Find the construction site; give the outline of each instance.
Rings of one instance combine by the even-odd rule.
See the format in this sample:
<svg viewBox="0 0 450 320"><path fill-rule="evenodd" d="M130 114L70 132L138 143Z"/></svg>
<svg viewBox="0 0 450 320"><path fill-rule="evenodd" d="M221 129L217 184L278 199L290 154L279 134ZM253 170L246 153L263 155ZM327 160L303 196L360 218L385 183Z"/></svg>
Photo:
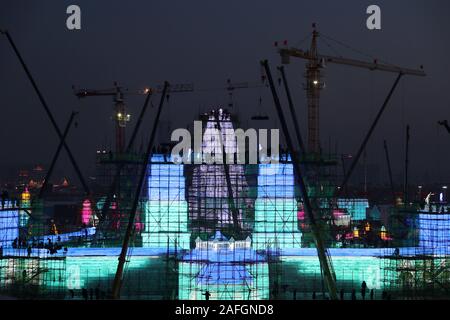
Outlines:
<svg viewBox="0 0 450 320"><path fill-rule="evenodd" d="M364 155L366 145L375 130L402 78L427 76L423 68L410 69L373 60L362 60L321 54L318 45L322 35L314 24L305 50L280 42L275 45L281 64L275 71L266 59L260 62L261 78L258 83L234 83L229 80L224 88L225 94L237 90L259 88L270 93L270 116L279 123L281 146L277 154L275 146L259 151L256 164L227 163L224 159L239 152L234 131L241 123L232 104L211 107L185 122L202 121L201 154L194 151L179 156L189 160L179 164L171 152L174 142L156 140L156 134L169 97L178 93L195 94L197 88L192 84L174 84L166 82L154 87L130 90L115 83L111 89L74 89L74 96L82 101L95 98L98 103L106 104L113 99L114 147L97 150L95 183L84 177L66 140L78 112L72 112L67 124L58 125L33 75L33 66L28 66L21 54L22 44L16 44L8 31L2 30L0 41L7 41L19 61L59 139L59 143L43 178L32 186L28 182L11 192L3 191L0 215L0 295L22 299L100 300L105 299L186 300L355 300L450 299L450 204L445 190L413 197L408 188L408 152L405 163L405 185L400 188L392 183L387 202L379 203L349 185L350 178ZM357 138L361 145L346 166L343 162L343 156L336 151L325 152L321 145L319 107L324 88L324 68L329 65L393 75L394 82L386 84L389 89L377 114L363 136ZM79 193L58 193L51 181L54 167L63 152L67 154L80 182ZM130 116L126 102L128 95L138 95L144 101L132 131L128 127ZM154 114L150 132L144 132L146 144L139 147L137 140L144 117L147 112ZM286 75L287 70L304 74L303 88L290 87ZM291 90L305 90L306 101L293 101ZM220 156L223 161L210 164L202 157L205 153ZM270 120L268 115L258 114L252 120L262 124ZM304 64L303 71L291 65L292 59ZM389 150L385 140L386 165L390 168ZM308 128L301 128L298 119L306 117ZM440 121L441 128L450 131L446 121ZM406 133L406 147L409 142L409 126ZM306 106L306 115L298 107ZM282 107L281 97L288 102Z"/></svg>

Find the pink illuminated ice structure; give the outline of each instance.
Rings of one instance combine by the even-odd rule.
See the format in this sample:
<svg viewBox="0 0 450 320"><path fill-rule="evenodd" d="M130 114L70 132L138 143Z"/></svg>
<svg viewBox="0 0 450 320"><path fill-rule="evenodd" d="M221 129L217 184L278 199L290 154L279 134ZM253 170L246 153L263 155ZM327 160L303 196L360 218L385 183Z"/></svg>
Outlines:
<svg viewBox="0 0 450 320"><path fill-rule="evenodd" d="M87 199L83 202L82 206L81 219L82 224L87 225L85 226L89 225L91 220L92 216L91 202Z"/></svg>

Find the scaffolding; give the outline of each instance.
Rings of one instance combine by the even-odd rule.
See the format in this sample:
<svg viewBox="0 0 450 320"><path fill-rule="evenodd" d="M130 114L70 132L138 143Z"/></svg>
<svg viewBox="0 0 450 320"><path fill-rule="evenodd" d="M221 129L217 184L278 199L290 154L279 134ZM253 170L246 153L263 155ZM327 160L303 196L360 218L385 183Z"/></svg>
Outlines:
<svg viewBox="0 0 450 320"><path fill-rule="evenodd" d="M448 298L450 291L450 207L442 202L433 204L428 204L423 207L407 207L400 208L392 215L391 234L393 241L393 248L385 248L381 260L381 268L383 272L384 288L398 299L437 299Z"/></svg>
<svg viewBox="0 0 450 320"><path fill-rule="evenodd" d="M190 249L190 232L188 232L188 203L185 196L186 192L185 183L184 169L182 165L173 164L171 157L166 154L154 154L148 167L148 184L147 194L148 200L144 205L144 226L142 234L142 246L150 248L184 249Z"/></svg>
<svg viewBox="0 0 450 320"><path fill-rule="evenodd" d="M143 160L143 154L136 152L121 153L113 152L107 152L103 150L98 150L96 157L96 194L100 196L96 197L97 206L95 212L104 213L104 208L105 202L109 196L111 197L110 207L105 213L104 217L100 217L98 225L97 235L96 239L103 242L104 246L116 246L120 245L128 222L128 214L131 207L131 203L137 188L137 180ZM143 199L138 208L135 221L135 241L137 244L141 243L140 233L143 228L143 206L147 197L143 193ZM108 195L110 188L115 183L115 189L112 194ZM91 225L95 224L91 222Z"/></svg>
<svg viewBox="0 0 450 320"><path fill-rule="evenodd" d="M191 233L191 250L179 256L179 299L215 299L232 300L269 299L270 286L269 267L269 260L266 254L258 252L257 249L273 246L272 241L264 240L255 240L257 227L263 233L263 223L273 223L272 217L265 219L256 216L261 214L261 208L255 208L255 202L258 191L258 165L224 164L228 156L238 151L233 128L233 120L227 111L218 110L202 116L204 127L202 143L203 163L186 165L187 187L189 210L189 229ZM205 154L213 155L222 162L208 163ZM274 209L271 216L275 216ZM258 225L257 219L261 220Z"/></svg>
<svg viewBox="0 0 450 320"><path fill-rule="evenodd" d="M292 265L289 255L310 244L303 241L304 232L308 231L308 222L301 220L301 204L294 178L292 159L288 153L278 154L278 163L234 164L206 163L176 164L167 151L157 148L153 154L147 167L147 179L140 198L140 217L136 222L128 255L121 296L125 298L156 299L206 299L206 292L210 293L210 299L286 299L286 284L294 275L287 266ZM29 266L44 265L42 273L61 280L58 286L48 282L44 276L38 286L56 298L82 299L86 294L107 298L117 262L118 248L122 238L122 227L128 220L132 192L136 190L136 178L143 156L133 153L121 154L98 151L97 156L96 200L97 212L102 210L108 188L112 183L119 165L123 166L107 218L99 222L90 199L80 198L73 208L71 226L61 225L57 220L54 228L47 223L46 201L34 201L32 210L33 216L26 222L20 222L19 209L4 216L1 231L10 246L21 230L20 223L33 234L39 248L49 242L63 242L69 252L51 254L43 247L44 256L34 257L34 246L31 257L27 257L27 247L32 239L26 238L26 245L19 248L21 256L11 256L2 260L5 266L16 262L15 273L22 272L19 262L31 258ZM211 153L220 156L223 151L228 154L236 154L237 146L234 134L234 120L227 111L209 113L202 116L204 129L202 143L202 153ZM333 192L331 180L324 179L313 186L311 177L309 188L310 196L323 202L323 217L328 219L331 206L329 199ZM320 270L317 264L314 277L305 276L314 289L322 286ZM2 280L5 288L20 284L15 276L16 282ZM63 227L70 232L56 235L54 231ZM317 159L305 156L303 161L317 163ZM219 143L218 134L222 135L224 150ZM306 274L312 269L308 267L300 273ZM220 133L214 131L220 126Z"/></svg>
<svg viewBox="0 0 450 320"><path fill-rule="evenodd" d="M138 208L140 214L133 231L124 273L121 298L126 299L310 299L327 297L319 262L294 176L291 155L281 151L277 159L279 163L233 164L209 163L205 161L177 164L167 151L156 147L147 166L147 175ZM136 153L123 155L99 152L97 156L98 170L95 200L97 208L88 198L74 197L70 206L52 205L51 199L35 200L25 190L19 201L6 201L0 212L0 292L24 298L95 299L110 298L112 280L115 274L124 224L128 222L132 192L136 192L136 176L143 157ZM302 166L319 168L308 172L307 185L309 196L318 204L322 230L333 263L338 291L342 289L344 300L365 281L378 300L386 290L396 298L431 298L448 297L450 273L448 267L450 231L450 211L445 204L433 204L423 208L397 208L390 213L390 224L381 227L380 212L369 208L368 200L361 198L334 198L333 156L307 155L302 156ZM236 153L237 146L234 135L234 120L228 112L203 114L202 154ZM116 174L118 164L124 166L106 219L101 223L94 213L102 210L106 192ZM224 143L225 149L220 148L218 133Z"/></svg>
<svg viewBox="0 0 450 320"><path fill-rule="evenodd" d="M44 299L48 298L59 299L64 298L66 293L65 285L66 273L66 261L65 257L52 257L46 254L34 253L30 257L26 254L20 254L16 251L10 252L0 258L0 291L12 296L24 299Z"/></svg>
<svg viewBox="0 0 450 320"><path fill-rule="evenodd" d="M205 239L214 235L217 230L234 237L243 237L249 234L251 226L247 217L248 212L252 205L253 201L249 196L250 189L245 174L245 166L241 164L225 164L229 155L234 155L239 151L235 138L232 120L229 113L217 110L200 116L203 122L204 130L203 134L201 154L194 155L194 157L201 157L201 164L193 164L187 168L189 186L188 190L189 216L194 239L197 235Z"/></svg>
<svg viewBox="0 0 450 320"><path fill-rule="evenodd" d="M0 293L24 299L64 298L66 293L65 285L66 277L66 251L62 246L63 242L69 242L69 238L78 236L86 232L70 233L60 236L54 220L47 217L44 213L45 208L42 201L36 201L32 204L30 193L26 187L20 196L20 200L14 200L4 201L0 213Z"/></svg>
<svg viewBox="0 0 450 320"><path fill-rule="evenodd" d="M255 202L255 216L253 234L253 244L254 248L267 250L267 249L298 248L302 247L302 234L298 227L297 219L298 207L297 201L295 193L293 168L290 157L282 160L282 163L274 164L259 164L259 170L257 182L257 198Z"/></svg>

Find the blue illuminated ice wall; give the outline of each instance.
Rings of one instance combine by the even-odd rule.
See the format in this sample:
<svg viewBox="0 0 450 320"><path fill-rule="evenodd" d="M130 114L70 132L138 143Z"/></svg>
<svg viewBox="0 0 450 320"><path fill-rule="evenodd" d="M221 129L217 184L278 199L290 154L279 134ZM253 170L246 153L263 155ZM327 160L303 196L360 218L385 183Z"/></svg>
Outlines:
<svg viewBox="0 0 450 320"><path fill-rule="evenodd" d="M340 198L342 199L338 199L338 208L341 209L346 209L349 214L351 215L351 219L354 220L366 220L366 209L369 208L369 204L368 199L363 199L353 198L349 199L345 198Z"/></svg>
<svg viewBox="0 0 450 320"><path fill-rule="evenodd" d="M12 210L0 211L0 245L4 248L11 247L12 243L19 235L19 210L10 209ZM5 208L12 207L11 203L7 200L5 203Z"/></svg>
<svg viewBox="0 0 450 320"><path fill-rule="evenodd" d="M145 206L144 230L142 234L143 242L143 247L155 247L164 248L168 245L172 248L176 246L179 248L189 249L190 239L190 235L187 228L188 218L188 206L185 197L185 178L183 174L183 165L173 164L169 158L165 159L163 155L159 154L153 155L149 166L148 179L148 200Z"/></svg>
<svg viewBox="0 0 450 320"><path fill-rule="evenodd" d="M255 222L252 240L253 247L257 249L278 248L297 248L301 247L301 233L298 229L297 207L297 203L294 192L294 182L293 165L288 163L280 163L276 164L260 164L258 176L258 193L255 205Z"/></svg>
<svg viewBox="0 0 450 320"><path fill-rule="evenodd" d="M204 300L206 290L210 293L210 300L251 300L269 299L269 268L266 257L250 247L252 239L240 240L236 241L232 238L228 239L218 230L215 235L207 241L203 241L199 238L196 239L196 247L187 254L180 258L179 269L179 299Z"/></svg>
<svg viewBox="0 0 450 320"><path fill-rule="evenodd" d="M450 251L450 214L444 214L434 213L426 214L428 213L418 214L418 219L417 223L419 230L419 247L431 250L436 254L441 254L446 253L447 255Z"/></svg>

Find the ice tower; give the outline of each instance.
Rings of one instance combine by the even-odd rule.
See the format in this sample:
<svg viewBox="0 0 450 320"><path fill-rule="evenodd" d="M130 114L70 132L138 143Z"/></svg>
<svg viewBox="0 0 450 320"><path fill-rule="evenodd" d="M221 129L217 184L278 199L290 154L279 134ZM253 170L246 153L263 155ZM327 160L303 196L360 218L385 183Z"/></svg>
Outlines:
<svg viewBox="0 0 450 320"><path fill-rule="evenodd" d="M233 225L233 215L228 192L228 188L224 164L202 164L193 166L191 187L189 189L189 198L190 218L192 231L197 234L201 233L211 235L218 230L230 235ZM219 112L214 112L204 115L206 124L202 142L203 155L208 154L218 157L222 157L223 150L218 133L220 131L227 156L231 154L236 154L238 150L230 114L225 111L219 110ZM251 205L248 196L248 185L245 176L244 165L230 164L228 166L232 192L232 196L237 213L238 226L242 229L246 229L245 214L245 210ZM218 116L220 125L219 131L217 131L217 123L216 116Z"/></svg>
<svg viewBox="0 0 450 320"><path fill-rule="evenodd" d="M148 201L144 204L145 216L145 225L142 234L143 247L168 248L178 248L189 249L190 245L190 234L188 231L188 206L185 197L185 186L184 165L173 164L169 157L161 154L153 155L149 166L148 181Z"/></svg>
<svg viewBox="0 0 450 320"><path fill-rule="evenodd" d="M255 218L253 234L253 247L256 249L271 249L300 248L302 235L298 228L298 223L297 214L298 210L294 187L294 178L293 167L290 157L285 161L281 160L279 163L259 164L257 195L255 206Z"/></svg>

